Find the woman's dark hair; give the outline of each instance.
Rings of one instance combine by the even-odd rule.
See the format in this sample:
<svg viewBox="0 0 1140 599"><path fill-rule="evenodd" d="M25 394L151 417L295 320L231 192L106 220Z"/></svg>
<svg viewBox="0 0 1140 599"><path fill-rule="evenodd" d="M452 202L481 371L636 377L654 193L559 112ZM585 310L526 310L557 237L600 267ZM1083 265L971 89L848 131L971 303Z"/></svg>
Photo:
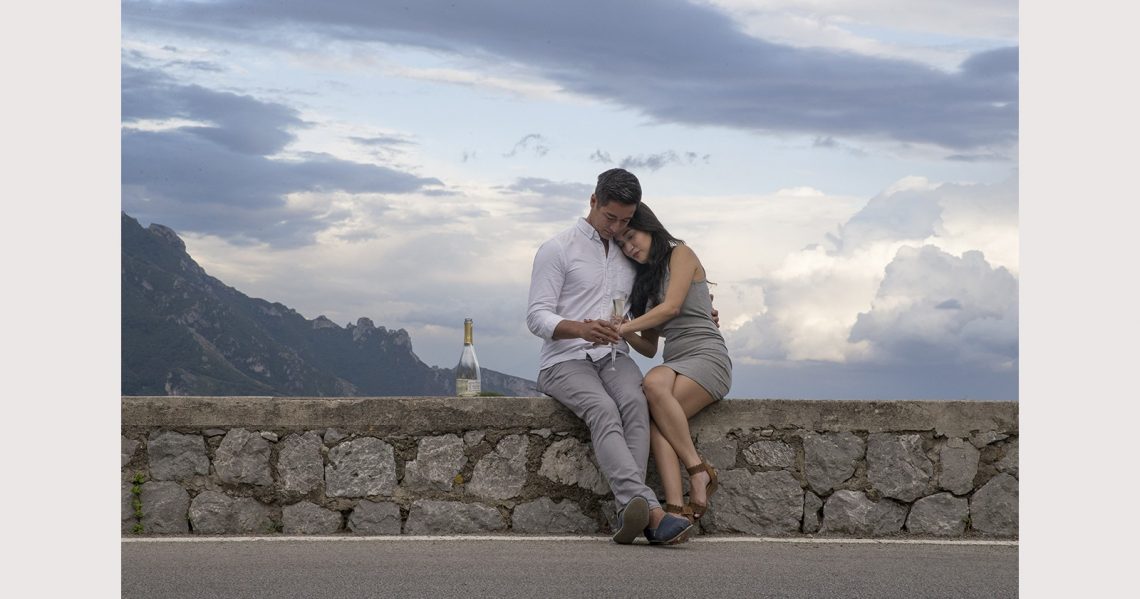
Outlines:
<svg viewBox="0 0 1140 599"><path fill-rule="evenodd" d="M650 234L652 242L646 264L635 264L636 274L629 302L631 313L635 318L644 314L647 310L647 304L651 297L656 301L660 300L661 289L672 251L676 245L684 244L683 240L676 238L669 233L645 202L640 202L629 223L628 228Z"/></svg>

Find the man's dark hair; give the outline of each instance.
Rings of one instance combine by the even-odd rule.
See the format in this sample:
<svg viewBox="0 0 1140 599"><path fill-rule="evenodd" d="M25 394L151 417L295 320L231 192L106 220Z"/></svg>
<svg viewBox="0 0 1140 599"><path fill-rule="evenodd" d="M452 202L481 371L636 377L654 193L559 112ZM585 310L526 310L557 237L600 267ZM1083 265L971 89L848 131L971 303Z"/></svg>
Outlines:
<svg viewBox="0 0 1140 599"><path fill-rule="evenodd" d="M599 206L605 206L611 201L617 201L624 205L637 205L641 201L642 191L639 181L635 175L622 168L613 168L602 173L598 176L596 188L594 194Z"/></svg>

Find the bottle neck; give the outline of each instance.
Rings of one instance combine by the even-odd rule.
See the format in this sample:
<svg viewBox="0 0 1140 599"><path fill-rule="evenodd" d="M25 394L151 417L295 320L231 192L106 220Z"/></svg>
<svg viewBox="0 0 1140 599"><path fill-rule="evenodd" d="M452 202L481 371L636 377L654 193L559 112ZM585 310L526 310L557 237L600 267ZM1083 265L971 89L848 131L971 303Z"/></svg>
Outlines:
<svg viewBox="0 0 1140 599"><path fill-rule="evenodd" d="M464 324L464 345L473 345L473 323L470 321L466 321Z"/></svg>

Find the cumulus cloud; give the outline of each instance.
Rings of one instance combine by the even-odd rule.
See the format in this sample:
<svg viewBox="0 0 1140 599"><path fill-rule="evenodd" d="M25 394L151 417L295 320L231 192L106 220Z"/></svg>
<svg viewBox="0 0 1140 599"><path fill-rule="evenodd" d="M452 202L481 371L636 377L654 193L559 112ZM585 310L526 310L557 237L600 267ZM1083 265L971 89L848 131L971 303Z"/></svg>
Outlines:
<svg viewBox="0 0 1140 599"><path fill-rule="evenodd" d="M1017 368L1018 287L1017 282L1017 173L1007 180L993 185L936 184L917 177L904 179L871 200L820 243L789 253L781 262L758 277L730 285L732 292L750 300L737 304L727 296L730 317L725 328L732 350L742 363L755 364L789 361L882 364L922 363L927 372L938 365L1011 371Z"/></svg>
<svg viewBox="0 0 1140 599"><path fill-rule="evenodd" d="M349 139L355 143L366 146L373 147L386 147L412 145L416 142L401 136L382 134L383 135L366 136L350 136Z"/></svg>
<svg viewBox="0 0 1140 599"><path fill-rule="evenodd" d="M156 219L178 230L213 234L253 242L301 246L312 242L316 234L349 215L344 206L335 206L332 201L299 203L290 199L294 194L346 192L351 193L407 193L442 184L438 179L426 178L382 166L345 161L325 153L297 152L290 156L280 155L295 138L294 130L306 126L294 108L256 98L179 83L161 73L124 66L122 82L122 206L129 214L148 222ZM140 122L174 120L190 124L152 130L132 126Z"/></svg>
<svg viewBox="0 0 1140 599"><path fill-rule="evenodd" d="M867 152L859 148L840 142L831 136L817 136L813 141L812 148L819 148L841 150L855 156L866 156Z"/></svg>
<svg viewBox="0 0 1140 599"><path fill-rule="evenodd" d="M1010 145L1017 141L1018 81L1015 47L980 52L963 62L963 68L951 73L912 61L772 43L745 33L733 18L714 7L675 0L655 3L652 12L635 5L588 0L571 4L554 0L544 3L456 3L430 0L394 3L354 0L322 3L318 11L310 3L255 0L247 2L175 3L141 1L122 4L124 27L183 30L235 40L280 44L296 37L272 33L302 31L335 39L406 45L491 62L507 61L525 66L568 91L634 108L660 121L730 127L762 132L785 132L917 142L961 150ZM637 23L637 36L629 35L627 23ZM592 32L588 43L583 43L583 31ZM684 32L684 43L678 43L677 32Z"/></svg>
<svg viewBox="0 0 1140 599"><path fill-rule="evenodd" d="M353 135L347 136L347 140L365 149L368 155L379 161L391 164L403 158L410 147L418 145L414 140L409 137L393 134L378 134L369 136ZM447 192L444 190L436 190L436 192Z"/></svg>
<svg viewBox="0 0 1140 599"><path fill-rule="evenodd" d="M623 159L620 164L621 168L632 169L647 169L652 171L656 171L669 164L680 162L679 156L674 151L668 151L661 153L635 157L630 156Z"/></svg>
<svg viewBox="0 0 1140 599"><path fill-rule="evenodd" d="M869 311L860 313L850 335L851 342L868 342L866 360L880 363L969 364L996 370L1011 370L1016 366L1018 355L1018 284L1012 274L1004 268L991 266L980 251L967 251L959 258L932 246L913 247L903 246L885 270L885 275Z"/></svg>
<svg viewBox="0 0 1140 599"><path fill-rule="evenodd" d="M518 141L509 153L504 153L503 157L513 157L522 152L528 152L540 157L546 155L550 149L545 138L540 134L528 134Z"/></svg>
<svg viewBox="0 0 1140 599"><path fill-rule="evenodd" d="M1018 220L1018 187L1015 175L999 183L987 185L958 184L954 183L934 184L921 177L906 177L884 192L872 198L862 210L827 238L837 254L842 254L849 249L853 251L880 243L903 241L913 244L932 244L957 254L973 249L982 249L990 261L1016 273L1018 268L1017 234Z"/></svg>
<svg viewBox="0 0 1140 599"><path fill-rule="evenodd" d="M671 164L693 164L699 160L707 163L710 157L709 153L703 155L690 151L684 152L680 154L672 150L649 155L627 156L621 160L620 167L633 170L642 169L647 169L651 171L656 171Z"/></svg>

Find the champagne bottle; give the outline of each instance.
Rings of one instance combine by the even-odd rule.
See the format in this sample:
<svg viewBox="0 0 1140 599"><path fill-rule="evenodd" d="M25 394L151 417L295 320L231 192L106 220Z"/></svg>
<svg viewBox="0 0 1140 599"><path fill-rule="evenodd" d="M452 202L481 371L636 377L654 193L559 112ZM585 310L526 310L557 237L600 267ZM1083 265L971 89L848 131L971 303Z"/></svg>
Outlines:
<svg viewBox="0 0 1140 599"><path fill-rule="evenodd" d="M481 374L473 342L473 319L467 318L464 322L464 345L460 359L456 369L456 395L463 397L471 397L480 395L481 389Z"/></svg>

